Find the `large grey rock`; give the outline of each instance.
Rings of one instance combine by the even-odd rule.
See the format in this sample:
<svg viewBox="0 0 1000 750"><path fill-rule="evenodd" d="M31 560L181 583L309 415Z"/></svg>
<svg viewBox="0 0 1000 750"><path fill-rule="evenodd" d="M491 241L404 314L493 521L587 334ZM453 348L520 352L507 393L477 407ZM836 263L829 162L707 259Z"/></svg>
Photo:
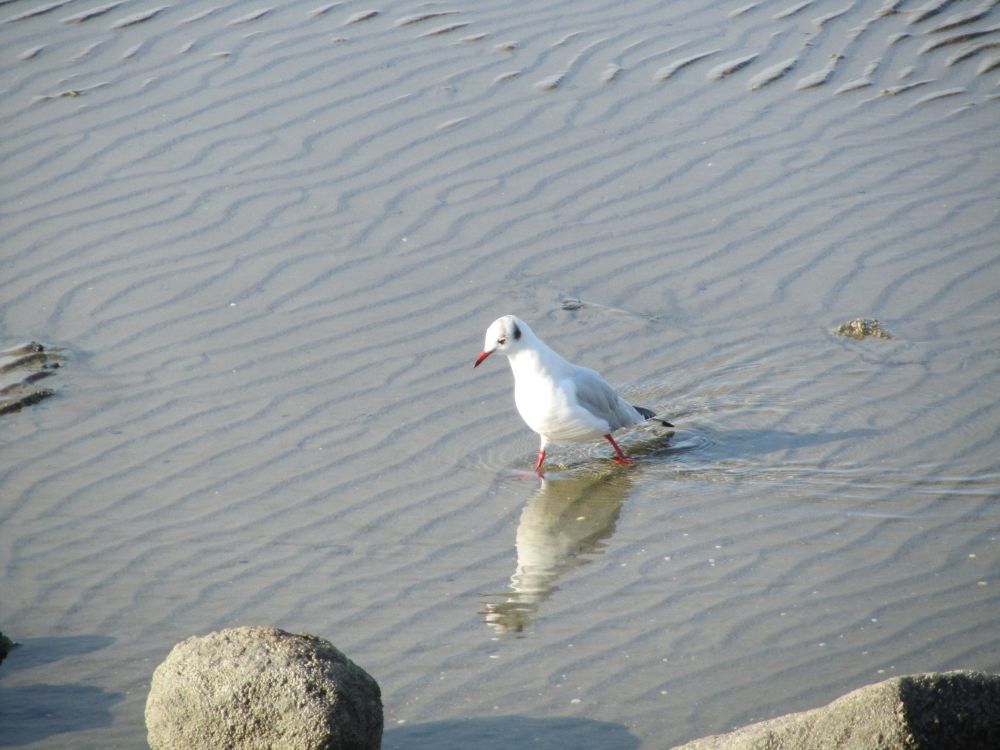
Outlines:
<svg viewBox="0 0 1000 750"><path fill-rule="evenodd" d="M1000 747L1000 675L961 671L923 674L893 678L852 691L822 708L791 714L744 727L728 734L710 736L680 746L674 750L943 750L954 748L964 750L995 750Z"/></svg>
<svg viewBox="0 0 1000 750"><path fill-rule="evenodd" d="M202 637L192 637L176 645L154 673L145 713L149 746L155 750L261 750L275 748L286 750L376 750L380 747L383 724L380 688L374 679L323 638L309 635L296 635L272 627L243 627L219 631Z"/></svg>

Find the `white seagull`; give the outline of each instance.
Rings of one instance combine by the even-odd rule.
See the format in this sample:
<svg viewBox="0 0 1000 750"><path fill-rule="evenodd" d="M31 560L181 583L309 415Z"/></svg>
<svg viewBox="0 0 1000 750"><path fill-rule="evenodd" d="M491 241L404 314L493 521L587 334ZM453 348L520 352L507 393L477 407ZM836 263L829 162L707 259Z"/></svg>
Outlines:
<svg viewBox="0 0 1000 750"><path fill-rule="evenodd" d="M651 410L629 404L595 371L570 363L539 339L528 325L513 315L506 315L494 321L486 331L484 347L473 365L477 367L492 353L499 351L508 357L515 379L515 403L523 421L542 438L535 469L541 477L541 467L546 455L546 447L551 442L572 442L585 441L602 436L610 442L616 453L615 463L632 464L612 436L613 432L651 419L656 416ZM665 426L673 426L668 422L658 420Z"/></svg>

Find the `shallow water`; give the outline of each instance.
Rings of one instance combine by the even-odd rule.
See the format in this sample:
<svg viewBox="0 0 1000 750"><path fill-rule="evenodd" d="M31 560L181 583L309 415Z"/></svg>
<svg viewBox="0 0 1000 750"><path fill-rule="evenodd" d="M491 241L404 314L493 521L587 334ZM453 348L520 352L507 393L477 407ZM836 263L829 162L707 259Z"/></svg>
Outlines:
<svg viewBox="0 0 1000 750"><path fill-rule="evenodd" d="M0 747L145 747L143 708L151 672L179 639L231 625L266 624L325 636L380 681L386 710L385 747L660 747L831 700L845 691L895 674L964 668L1000 671L998 369L997 75L991 36L999 11L957 2L930 16L924 3L792 3L548 4L454 3L432 19L420 4L85 4L0 4L0 349L30 339L64 348L52 398L0 420L0 629L23 644L0 668ZM638 432L623 438L637 465L616 468L604 443L555 448L544 483L530 473L538 443L514 412L509 370L500 359L471 370L489 321L514 311L565 356L599 370L632 400L674 421L674 434ZM856 316L879 317L895 338L860 342L832 336L833 328Z"/></svg>

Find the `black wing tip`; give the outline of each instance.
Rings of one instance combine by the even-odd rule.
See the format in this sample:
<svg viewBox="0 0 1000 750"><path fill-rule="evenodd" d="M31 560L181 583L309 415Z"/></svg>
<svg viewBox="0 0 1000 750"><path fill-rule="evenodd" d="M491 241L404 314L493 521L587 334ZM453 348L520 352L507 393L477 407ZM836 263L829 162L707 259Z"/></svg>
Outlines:
<svg viewBox="0 0 1000 750"><path fill-rule="evenodd" d="M656 414L651 410L647 408L638 406L632 406L643 418L647 420L656 418ZM658 423L665 427L675 427L672 423L662 419L655 419Z"/></svg>

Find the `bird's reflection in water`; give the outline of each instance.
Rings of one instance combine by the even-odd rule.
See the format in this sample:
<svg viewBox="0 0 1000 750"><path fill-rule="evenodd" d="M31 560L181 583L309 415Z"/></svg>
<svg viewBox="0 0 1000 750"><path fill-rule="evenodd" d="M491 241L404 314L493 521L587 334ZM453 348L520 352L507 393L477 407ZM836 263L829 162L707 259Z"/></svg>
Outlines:
<svg viewBox="0 0 1000 750"><path fill-rule="evenodd" d="M522 510L516 533L517 568L511 578L510 593L486 596L484 620L499 632L522 632L537 615L540 605L557 590L557 582L567 572L602 553L607 539L613 534L620 511L631 484L631 471L616 467L599 474L589 473L583 476L549 473Z"/></svg>

